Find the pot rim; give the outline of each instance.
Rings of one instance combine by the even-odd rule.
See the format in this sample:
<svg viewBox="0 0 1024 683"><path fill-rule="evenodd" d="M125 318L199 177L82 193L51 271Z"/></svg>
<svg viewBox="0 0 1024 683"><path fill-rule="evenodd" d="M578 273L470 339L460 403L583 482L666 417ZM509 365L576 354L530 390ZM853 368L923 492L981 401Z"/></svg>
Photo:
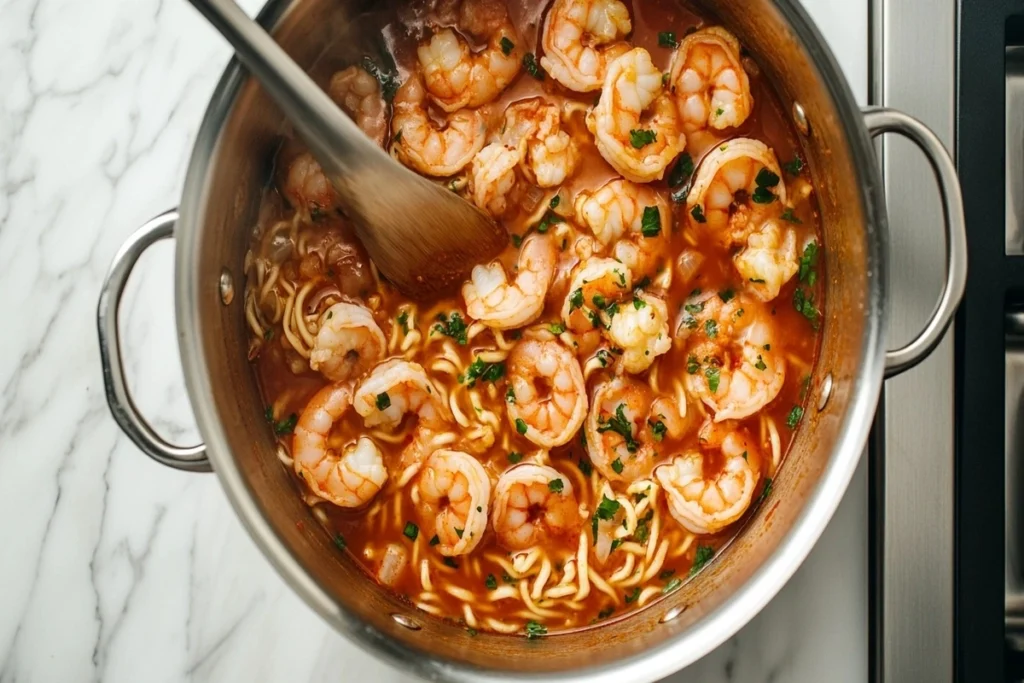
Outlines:
<svg viewBox="0 0 1024 683"><path fill-rule="evenodd" d="M218 83L197 134L187 172L176 230L175 303L180 352L186 386L210 461L235 512L258 547L289 586L339 633L396 667L430 679L497 683L555 680L573 683L618 683L623 680L652 681L674 673L701 658L741 629L777 594L805 559L837 509L864 450L883 382L884 350L887 237L884 196L871 141L850 88L824 39L797 0L774 0L777 9L801 42L834 104L860 181L860 197L864 217L867 272L864 331L857 375L852 381L849 403L829 460L803 508L778 545L751 577L706 616L678 635L645 652L606 665L567 672L529 673L481 669L409 649L366 626L315 583L275 532L247 488L240 470L231 454L223 425L216 418L208 367L195 319L198 298L203 292L193 277L199 246L197 226L205 199L206 175L223 126L248 75L233 56ZM268 0L256 20L270 32L284 18L293 0Z"/></svg>

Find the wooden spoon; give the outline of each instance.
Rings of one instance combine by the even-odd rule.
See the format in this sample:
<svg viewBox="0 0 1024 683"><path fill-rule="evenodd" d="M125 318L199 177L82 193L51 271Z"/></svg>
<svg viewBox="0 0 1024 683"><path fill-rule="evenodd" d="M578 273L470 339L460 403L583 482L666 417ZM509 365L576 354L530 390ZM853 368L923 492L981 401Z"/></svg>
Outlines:
<svg viewBox="0 0 1024 683"><path fill-rule="evenodd" d="M472 266L494 258L509 241L506 232L479 210L450 191L422 177L398 163L371 141L257 23L250 19L232 0L189 0L233 46L240 60L262 84L300 135L336 189L346 213L352 220L357 235L378 269L404 294L421 299L445 293L466 279Z"/></svg>

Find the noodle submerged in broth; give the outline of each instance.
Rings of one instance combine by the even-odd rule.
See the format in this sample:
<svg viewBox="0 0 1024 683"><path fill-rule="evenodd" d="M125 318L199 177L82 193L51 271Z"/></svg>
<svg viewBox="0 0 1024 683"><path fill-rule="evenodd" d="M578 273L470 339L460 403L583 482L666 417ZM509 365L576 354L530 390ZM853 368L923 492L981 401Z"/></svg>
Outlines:
<svg viewBox="0 0 1024 683"><path fill-rule="evenodd" d="M699 573L765 496L801 420L822 318L818 212L809 175L774 93L734 36L679 3L657 0L530 3L522 0L441 0L404 9L385 30L397 69L370 55L334 75L327 91L364 131L403 163L472 201L507 228L511 244L494 263L478 265L457 296L426 304L406 299L381 278L349 229L330 185L311 156L292 140L281 146L275 187L268 189L247 261L246 317L252 333L250 351L283 460L315 514L370 576L427 613L464 623L466 628L535 637L593 624L650 604ZM576 17L601 15L605 20L578 26Z"/></svg>

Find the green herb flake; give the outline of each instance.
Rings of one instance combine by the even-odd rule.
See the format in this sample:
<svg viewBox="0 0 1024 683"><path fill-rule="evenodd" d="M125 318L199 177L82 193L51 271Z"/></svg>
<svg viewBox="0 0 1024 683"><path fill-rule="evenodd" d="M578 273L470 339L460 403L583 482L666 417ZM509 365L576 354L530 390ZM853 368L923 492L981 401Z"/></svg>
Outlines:
<svg viewBox="0 0 1024 683"><path fill-rule="evenodd" d="M561 197L557 194L549 201L549 208L553 210L557 208L561 201Z"/></svg>
<svg viewBox="0 0 1024 683"><path fill-rule="evenodd" d="M496 577L492 574L488 574L485 581L486 588L489 590L495 590L497 587L497 582Z"/></svg>
<svg viewBox="0 0 1024 683"><path fill-rule="evenodd" d="M655 131L647 129L632 129L630 132L630 143L634 149L640 149L655 142L657 138L657 135Z"/></svg>
<svg viewBox="0 0 1024 683"><path fill-rule="evenodd" d="M592 473L593 469L591 463L587 460L580 458L577 464L581 472L584 476L589 478Z"/></svg>
<svg viewBox="0 0 1024 683"><path fill-rule="evenodd" d="M786 208L781 215L781 219L795 224L802 224L802 222L795 214L794 210L791 208Z"/></svg>
<svg viewBox="0 0 1024 683"><path fill-rule="evenodd" d="M417 538L419 533L419 529L417 525L411 521L406 523L403 532L404 535L411 540L415 541Z"/></svg>
<svg viewBox="0 0 1024 683"><path fill-rule="evenodd" d="M447 556L442 559L443 564L449 567L454 569L458 569L459 565L452 557Z"/></svg>
<svg viewBox="0 0 1024 683"><path fill-rule="evenodd" d="M640 310L646 306L646 302L638 297L634 296L633 301L633 306L635 310Z"/></svg>
<svg viewBox="0 0 1024 683"><path fill-rule="evenodd" d="M644 237L650 238L657 237L661 231L661 217L659 208L656 206L648 206L643 209L641 228L641 232Z"/></svg>
<svg viewBox="0 0 1024 683"><path fill-rule="evenodd" d="M431 546L435 546L439 544L440 543L439 536L435 534L429 541L429 545Z"/></svg>
<svg viewBox="0 0 1024 683"><path fill-rule="evenodd" d="M705 376L708 382L708 387L712 394L717 393L720 382L720 371L718 367L714 366L709 366L705 371Z"/></svg>
<svg viewBox="0 0 1024 683"><path fill-rule="evenodd" d="M782 163L782 167L788 174L796 176L800 174L805 165L803 161L799 156L796 156L790 161Z"/></svg>
<svg viewBox="0 0 1024 683"><path fill-rule="evenodd" d="M614 606L610 606L604 609L599 612L597 616L597 620L603 620L611 616L614 612Z"/></svg>
<svg viewBox="0 0 1024 683"><path fill-rule="evenodd" d="M535 639L547 635L548 632L547 627L535 621L531 620L525 624L525 632L527 639Z"/></svg>
<svg viewBox="0 0 1024 683"><path fill-rule="evenodd" d="M574 310L582 307L584 302L582 288L578 288L571 293L569 298L570 308L570 313Z"/></svg>
<svg viewBox="0 0 1024 683"><path fill-rule="evenodd" d="M700 369L700 365L695 355L689 355L687 362L687 372L692 375L697 373Z"/></svg>
<svg viewBox="0 0 1024 683"><path fill-rule="evenodd" d="M630 604L634 602L639 596L640 592L640 586L635 586L633 591L625 595L625 603Z"/></svg>
<svg viewBox="0 0 1024 683"><path fill-rule="evenodd" d="M666 580L673 576L677 571L674 569L668 569L661 571L658 575L658 580Z"/></svg>
<svg viewBox="0 0 1024 683"><path fill-rule="evenodd" d="M334 545L340 550L346 550L347 544L345 539L340 533L336 533L333 539Z"/></svg>
<svg viewBox="0 0 1024 683"><path fill-rule="evenodd" d="M503 36L500 41L500 46L503 54L506 56L510 55L514 48L515 48L515 44L507 37Z"/></svg>
<svg viewBox="0 0 1024 683"><path fill-rule="evenodd" d="M467 331L468 327L461 315L458 311L454 311L449 314L439 313L436 318L436 323L433 328L434 331L454 339L459 345L467 345Z"/></svg>
<svg viewBox="0 0 1024 683"><path fill-rule="evenodd" d="M766 477L764 487L756 503L759 504L769 496L772 491L773 487L773 479L769 477Z"/></svg>
<svg viewBox="0 0 1024 683"><path fill-rule="evenodd" d="M387 409L391 406L391 401L388 393L384 392L376 395L375 403L378 411L383 411Z"/></svg>
<svg viewBox="0 0 1024 683"><path fill-rule="evenodd" d="M677 577L667 583L662 589L662 594L667 594L672 592L679 588L682 584L682 580Z"/></svg>
<svg viewBox="0 0 1024 683"><path fill-rule="evenodd" d="M469 636L474 637L478 635L478 631L475 629L471 627L467 627L465 630Z"/></svg>
<svg viewBox="0 0 1024 683"><path fill-rule="evenodd" d="M716 338L718 333L717 322L711 319L705 320L705 333L708 338L712 339Z"/></svg>
<svg viewBox="0 0 1024 683"><path fill-rule="evenodd" d="M505 367L504 363L485 363L477 356L467 369L466 373L460 380L460 384L464 381L468 382L467 387L472 388L476 385L477 380L488 381L492 383L496 382L505 376Z"/></svg>
<svg viewBox="0 0 1024 683"><path fill-rule="evenodd" d="M756 203L761 204L769 204L776 200L777 196L767 188L759 185L751 195L751 199Z"/></svg>
<svg viewBox="0 0 1024 683"><path fill-rule="evenodd" d="M295 413L291 413L288 417L281 421L274 423L273 428L274 432L277 436L281 436L292 433L298 421L298 417Z"/></svg>
<svg viewBox="0 0 1024 683"><path fill-rule="evenodd" d="M404 311L398 315L396 320L402 330L403 334L408 334L410 330L408 325L408 321L409 315L407 311Z"/></svg>
<svg viewBox="0 0 1024 683"><path fill-rule="evenodd" d="M755 178L755 183L757 187L773 188L777 186L781 180L779 176L767 168L762 168Z"/></svg>
<svg viewBox="0 0 1024 683"><path fill-rule="evenodd" d="M789 413L786 420L786 424L789 429L795 429L801 420L804 412L802 407L798 406L794 406Z"/></svg>
<svg viewBox="0 0 1024 683"><path fill-rule="evenodd" d="M534 226L537 232L543 234L547 232L552 226L565 221L562 217L550 210L547 210L540 221Z"/></svg>
<svg viewBox="0 0 1024 683"><path fill-rule="evenodd" d="M624 440L629 453L635 453L638 448L638 443L634 438L632 432L632 424L626 417L624 413L625 404L621 403L616 407L615 415L606 421L599 420L598 433L603 433L608 431L612 431L622 436Z"/></svg>
<svg viewBox="0 0 1024 683"><path fill-rule="evenodd" d="M564 488L564 484L563 480L559 478L560 479L553 479L548 482L548 486L549 490L553 493L561 493Z"/></svg>
<svg viewBox="0 0 1024 683"><path fill-rule="evenodd" d="M598 349L596 356L598 361L602 367L607 367L610 357L608 351L605 349Z"/></svg>
<svg viewBox="0 0 1024 683"><path fill-rule="evenodd" d="M691 209L690 214L697 223L702 224L706 223L707 221L702 209L701 205L697 204Z"/></svg>
<svg viewBox="0 0 1024 683"><path fill-rule="evenodd" d="M633 536L636 541L641 544L646 544L649 539L650 531L650 523L653 518L654 511L649 509L647 513L642 519L638 520L637 526Z"/></svg>
<svg viewBox="0 0 1024 683"><path fill-rule="evenodd" d="M725 303L727 303L732 300L735 296L735 291L730 288L719 292L718 294L721 300Z"/></svg>
<svg viewBox="0 0 1024 683"><path fill-rule="evenodd" d="M814 297L813 293L807 293L802 287L798 287L794 290L793 299L794 308L810 322L812 329L817 330L820 324L820 312L814 304Z"/></svg>
<svg viewBox="0 0 1024 683"><path fill-rule="evenodd" d="M525 71L531 76L537 80L544 81L546 74L540 67L537 61L536 56L532 53L526 53L522 60L522 64Z"/></svg>
<svg viewBox="0 0 1024 683"><path fill-rule="evenodd" d="M756 365L755 363L755 368L761 371L765 371L767 367L763 360L762 356L759 353L758 357Z"/></svg>
<svg viewBox="0 0 1024 683"><path fill-rule="evenodd" d="M658 46L672 49L678 47L678 43L675 32L667 31L658 33Z"/></svg>
<svg viewBox="0 0 1024 683"><path fill-rule="evenodd" d="M749 278L750 283L760 284L764 284L765 280L761 278Z"/></svg>
<svg viewBox="0 0 1024 683"><path fill-rule="evenodd" d="M810 286L814 286L817 277L816 268L819 252L817 243L812 241L805 246L800 262L798 273L799 282L805 282Z"/></svg>
<svg viewBox="0 0 1024 683"><path fill-rule="evenodd" d="M515 423L516 431L521 435L525 435L528 430L528 426L526 422L521 418L516 418Z"/></svg>
<svg viewBox="0 0 1024 683"><path fill-rule="evenodd" d="M720 107L716 109L715 113L716 117L718 117L722 116L724 112L723 108Z"/></svg>
<svg viewBox="0 0 1024 683"><path fill-rule="evenodd" d="M548 328L550 332L556 335L560 335L566 331L565 325L559 321L548 324Z"/></svg>
<svg viewBox="0 0 1024 683"><path fill-rule="evenodd" d="M662 420L654 421L649 420L648 422L651 428L653 437L656 442L661 442L667 433L667 427Z"/></svg>
<svg viewBox="0 0 1024 683"><path fill-rule="evenodd" d="M706 546L698 544L695 554L693 565L691 566L689 574L691 577L695 575L714 557L714 548L710 546Z"/></svg>
<svg viewBox="0 0 1024 683"><path fill-rule="evenodd" d="M618 474L622 473L624 467L620 459L616 458L611 464L611 468Z"/></svg>
<svg viewBox="0 0 1024 683"><path fill-rule="evenodd" d="M667 181L671 188L675 188L686 185L692 177L694 172L694 163L692 157L689 153L683 153L673 167L668 176Z"/></svg>
<svg viewBox="0 0 1024 683"><path fill-rule="evenodd" d="M510 236L513 246L518 248L522 245L523 237L517 234L513 233Z"/></svg>
<svg viewBox="0 0 1024 683"><path fill-rule="evenodd" d="M464 529L459 528L455 528L455 532L459 539L462 539L464 534Z"/></svg>
<svg viewBox="0 0 1024 683"><path fill-rule="evenodd" d="M376 79L380 85L383 98L389 102L393 99L400 85L397 74L391 71L382 69L368 56L364 56L361 63L362 68Z"/></svg>
<svg viewBox="0 0 1024 683"><path fill-rule="evenodd" d="M505 399L507 403L512 404L516 404L516 398L515 394L514 389L510 384L506 389Z"/></svg>

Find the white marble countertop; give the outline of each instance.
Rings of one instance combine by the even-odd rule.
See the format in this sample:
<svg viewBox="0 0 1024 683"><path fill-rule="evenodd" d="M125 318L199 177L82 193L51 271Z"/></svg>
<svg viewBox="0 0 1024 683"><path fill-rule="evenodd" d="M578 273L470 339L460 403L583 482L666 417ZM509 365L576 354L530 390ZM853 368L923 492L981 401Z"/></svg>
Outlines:
<svg viewBox="0 0 1024 683"><path fill-rule="evenodd" d="M104 398L95 328L95 310L100 284L116 248L142 221L177 203L194 134L230 50L182 0L0 0L0 287L8 310L0 337L0 655L0 683L95 681L265 681L410 680L357 650L331 630L284 585L243 531L213 475L190 475L163 468L141 454L111 421ZM864 464L817 548L779 596L737 636L671 681L856 682L867 680L867 521ZM197 441L178 364L172 312L172 246L164 243L143 256L122 306L128 373L140 408L178 443ZM867 0L803 0L835 49L861 102L867 94ZM241 4L252 13L261 0L244 0Z"/></svg>

